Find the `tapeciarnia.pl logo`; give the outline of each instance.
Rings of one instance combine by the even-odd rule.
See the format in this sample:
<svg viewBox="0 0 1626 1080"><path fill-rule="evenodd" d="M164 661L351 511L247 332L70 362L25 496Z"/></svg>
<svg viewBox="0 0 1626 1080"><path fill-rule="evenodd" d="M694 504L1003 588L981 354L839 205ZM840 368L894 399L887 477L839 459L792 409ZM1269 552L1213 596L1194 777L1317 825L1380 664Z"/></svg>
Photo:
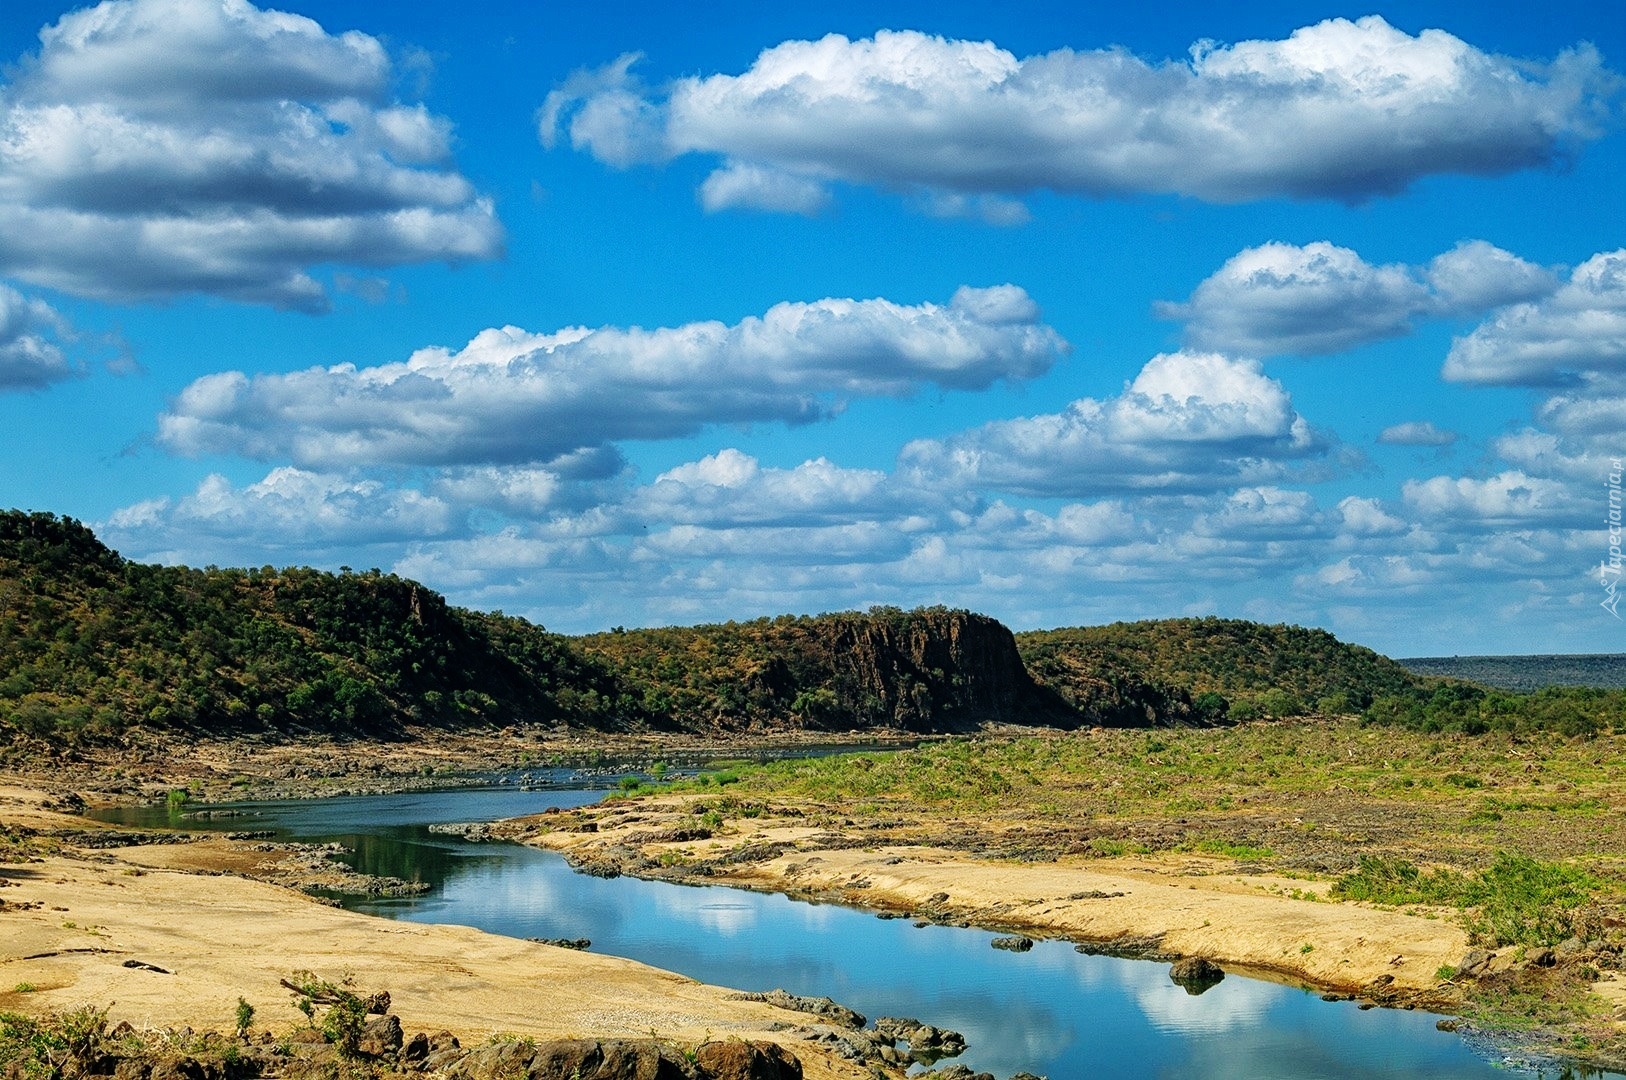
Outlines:
<svg viewBox="0 0 1626 1080"><path fill-rule="evenodd" d="M1618 608L1620 597L1617 591L1621 583L1623 526L1622 521L1622 489L1623 461L1619 458L1612 459L1607 485L1608 503L1606 521L1608 545L1606 557L1600 564L1600 582L1606 594L1600 605L1617 618L1621 618Z"/></svg>

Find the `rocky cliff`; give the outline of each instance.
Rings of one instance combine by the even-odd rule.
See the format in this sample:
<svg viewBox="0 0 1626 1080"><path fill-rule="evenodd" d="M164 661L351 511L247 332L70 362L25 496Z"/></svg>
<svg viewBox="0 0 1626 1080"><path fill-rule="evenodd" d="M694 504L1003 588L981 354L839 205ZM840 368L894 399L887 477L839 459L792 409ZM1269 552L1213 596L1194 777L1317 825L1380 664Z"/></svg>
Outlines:
<svg viewBox="0 0 1626 1080"><path fill-rule="evenodd" d="M1053 697L1039 691L1024 668L1011 632L996 620L962 610L874 608L870 611L593 635L576 640L585 653L616 673L628 697L639 700L654 721L677 727L718 726L749 730L783 726L828 730L886 727L920 732L963 729L990 721L1052 723L1071 719Z"/></svg>

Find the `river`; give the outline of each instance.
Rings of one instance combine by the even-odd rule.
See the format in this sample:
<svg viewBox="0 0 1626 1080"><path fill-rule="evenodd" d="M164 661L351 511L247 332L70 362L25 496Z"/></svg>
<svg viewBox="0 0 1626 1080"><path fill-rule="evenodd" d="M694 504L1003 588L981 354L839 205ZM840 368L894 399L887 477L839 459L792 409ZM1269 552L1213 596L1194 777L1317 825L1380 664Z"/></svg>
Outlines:
<svg viewBox="0 0 1626 1080"><path fill-rule="evenodd" d="M564 785L534 791L500 788L236 805L242 817L179 820L165 807L125 808L96 815L132 825L275 831L281 839L341 843L355 853L347 860L361 872L426 881L433 889L416 898L345 902L352 909L403 920L461 924L516 937L589 938L594 951L635 959L704 981L749 990L785 989L797 994L830 997L869 1016L907 1016L964 1033L970 1047L958 1062L1004 1077L1023 1070L1052 1079L1129 1076L1266 1080L1500 1080L1577 1075L1500 1060L1492 1049L1436 1029L1433 1014L1324 1002L1310 990L1232 975L1197 997L1168 980L1167 964L1080 954L1064 941L1041 941L1027 954L994 950L991 932L878 918L872 913L717 886L694 887L624 878L605 880L575 873L554 853L507 843L476 844L427 832L431 823L491 820L587 803L603 793Z"/></svg>

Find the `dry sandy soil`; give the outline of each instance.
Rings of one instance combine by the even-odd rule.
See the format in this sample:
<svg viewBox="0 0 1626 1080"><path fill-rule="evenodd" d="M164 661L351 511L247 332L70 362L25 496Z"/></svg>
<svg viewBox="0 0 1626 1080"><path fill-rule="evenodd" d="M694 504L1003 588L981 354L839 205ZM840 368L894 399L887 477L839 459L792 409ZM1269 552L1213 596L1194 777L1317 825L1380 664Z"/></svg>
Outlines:
<svg viewBox="0 0 1626 1080"><path fill-rule="evenodd" d="M1290 897L1295 888L1325 900L1326 883L1226 871L1231 861L1170 854L1111 859L1064 858L1043 864L988 860L933 846L853 846L854 838L772 817L733 821L707 839L665 839L694 829L693 798L669 797L507 821L498 832L564 853L578 864L612 865L624 872L685 880L700 865L707 881L808 896L948 923L960 922L1174 956L1202 958L1331 990L1361 994L1373 999L1450 1006L1452 994L1439 989L1438 968L1458 963L1470 946L1463 929L1442 918Z"/></svg>
<svg viewBox="0 0 1626 1080"><path fill-rule="evenodd" d="M846 1063L826 1060L787 1030L808 1019L633 963L443 927L406 926L339 912L290 890L235 875L294 881L283 856L224 841L61 854L41 863L0 867L0 917L0 988L34 983L32 994L0 993L0 1008L31 1011L117 1001L116 1019L225 1028L240 994L271 1018L291 998L276 982L301 967L333 979L350 972L362 990L390 989L408 1030L449 1030L478 1039L496 1030L533 1035L647 1036L651 1028L681 1041L736 1034L784 1041L816 1077L867 1076ZM770 812L698 831L692 796L660 796L505 823L498 833L562 851L574 862L641 876L707 881L806 896L939 922L976 925L1153 955L1205 957L1233 969L1389 1004L1453 1010L1463 988L1438 978L1439 968L1459 965L1470 945L1449 912L1387 910L1327 899L1328 883L1215 857L1169 851L1111 858L1048 854L1030 861L972 850L948 829L858 819L832 826L829 813ZM395 746L341 745L157 747L110 762L62 760L49 764L56 785L128 800L184 784L208 798L332 794L444 784L449 770L524 769L559 754L579 760L603 743L518 731ZM0 790L0 822L83 829L86 821L42 810L37 768L24 786ZM672 760L745 747L631 738L603 751ZM962 828L1009 850L1032 842L1033 822L1000 822L995 815ZM1626 1044L1626 980L1608 969L1593 987L1614 1017L1612 1044ZM175 975L121 967L128 958L165 968ZM1492 966L1505 972L1520 956L1505 949Z"/></svg>
<svg viewBox="0 0 1626 1080"><path fill-rule="evenodd" d="M386 988L407 1032L450 1030L470 1045L500 1031L535 1037L648 1037L652 1029L681 1045L735 1037L781 1041L802 1060L809 1080L846 1080L870 1073L812 1050L795 1032L805 1016L760 1003L730 1000L728 991L630 961L495 936L464 927L405 924L339 910L286 888L211 871L244 867L254 856L226 842L62 852L0 870L0 1009L38 1013L96 1003L139 1028L178 1027L230 1030L239 996L256 1006L259 1025L290 1026L301 1019L280 980L304 969L335 982L349 976L362 994ZM85 828L85 820L44 809L42 795L25 787L0 787L0 823L38 829Z"/></svg>

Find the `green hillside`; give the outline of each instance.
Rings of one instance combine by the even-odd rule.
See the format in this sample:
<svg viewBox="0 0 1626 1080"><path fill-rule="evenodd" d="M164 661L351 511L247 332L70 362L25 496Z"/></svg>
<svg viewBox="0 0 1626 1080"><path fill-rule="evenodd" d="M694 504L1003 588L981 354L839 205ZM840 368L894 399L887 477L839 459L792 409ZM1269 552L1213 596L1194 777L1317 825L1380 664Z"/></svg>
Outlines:
<svg viewBox="0 0 1626 1080"><path fill-rule="evenodd" d="M405 579L375 572L334 574L307 569L207 570L145 565L124 560L73 519L12 511L0 514L0 725L34 734L112 734L134 724L216 732L263 729L382 735L408 724L455 725L523 719L610 726L620 717L613 676L574 651L567 640L516 619L456 609L431 590Z"/></svg>
<svg viewBox="0 0 1626 1080"><path fill-rule="evenodd" d="M1307 712L1346 713L1363 711L1375 698L1416 688L1423 681L1393 661L1369 649L1345 643L1323 630L1208 617L1147 621L1019 633L1015 636L1023 659L1038 682L1070 697L1081 680L1138 680L1176 694L1188 694L1198 719L1244 719L1254 715L1288 716Z"/></svg>
<svg viewBox="0 0 1626 1080"><path fill-rule="evenodd" d="M163 567L126 561L73 519L13 511L0 513L0 734L78 739L114 736L134 726L223 735L258 732L391 738L421 726L458 727L535 723L601 730L743 731L896 729L920 732L968 730L990 722L1068 727L1209 724L1268 716L1362 712L1374 722L1466 730L1548 728L1578 733L1624 727L1621 691L1546 691L1528 696L1422 678L1368 649L1343 643L1324 631L1211 618L1127 623L1015 634L993 619L964 610L895 608L566 637L517 618L456 608L422 584L381 572Z"/></svg>

